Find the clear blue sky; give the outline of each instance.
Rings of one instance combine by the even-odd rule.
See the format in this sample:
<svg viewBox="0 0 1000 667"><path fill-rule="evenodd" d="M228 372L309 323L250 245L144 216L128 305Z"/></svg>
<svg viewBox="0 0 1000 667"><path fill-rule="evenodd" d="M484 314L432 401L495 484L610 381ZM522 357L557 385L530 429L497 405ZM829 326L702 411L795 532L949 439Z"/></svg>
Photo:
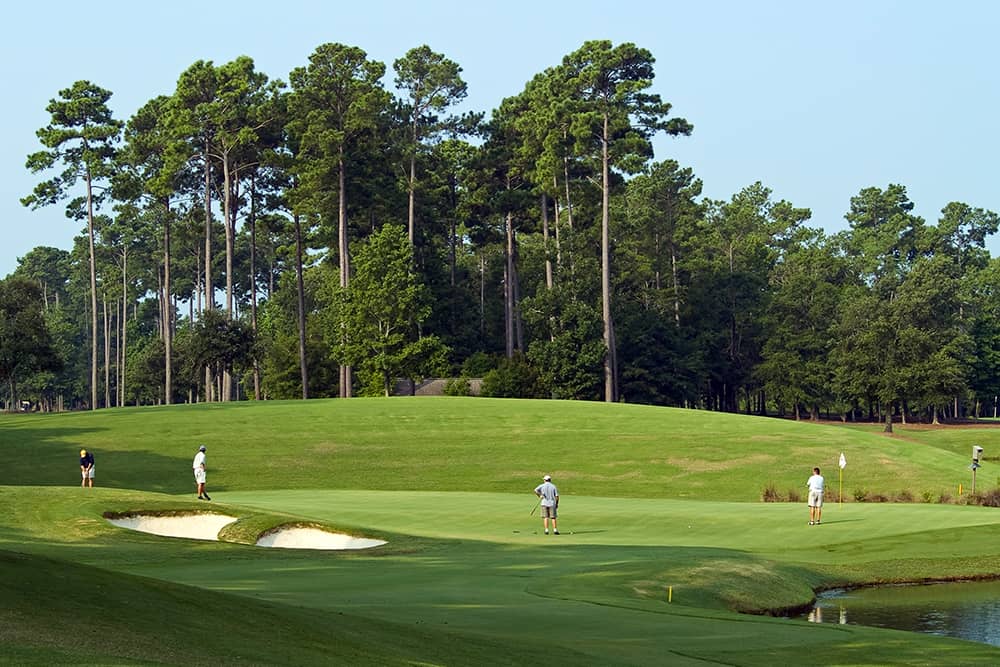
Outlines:
<svg viewBox="0 0 1000 667"><path fill-rule="evenodd" d="M40 179L23 168L26 155L40 148L34 132L49 121L45 106L60 90L83 78L112 91L111 107L123 121L152 96L172 93L179 74L199 58L221 64L246 53L269 77L284 79L321 43L338 42L358 46L388 67L387 86L391 87L391 63L412 47L424 44L460 63L470 92L464 108L491 111L533 76L592 38L635 43L651 51L656 60L655 92L674 105L674 112L695 124L692 137L658 140L656 159L676 159L703 180L705 196L724 200L758 179L780 198L814 211L811 224L831 232L843 229L850 198L867 186L905 185L919 215L933 223L950 200L1000 212L996 156L1000 155L1000 81L996 45L1000 3L965 0L951 2L870 0L829 3L760 0L756 2L592 1L421 2L219 1L128 2L117 0L96 4L60 1L16 3L5 9L0 50L7 98L0 108L4 128L0 158L0 277L14 270L17 258L39 244L69 249L78 224L65 218L63 205L33 212L18 203ZM993 255L1000 255L1000 239L989 241Z"/></svg>

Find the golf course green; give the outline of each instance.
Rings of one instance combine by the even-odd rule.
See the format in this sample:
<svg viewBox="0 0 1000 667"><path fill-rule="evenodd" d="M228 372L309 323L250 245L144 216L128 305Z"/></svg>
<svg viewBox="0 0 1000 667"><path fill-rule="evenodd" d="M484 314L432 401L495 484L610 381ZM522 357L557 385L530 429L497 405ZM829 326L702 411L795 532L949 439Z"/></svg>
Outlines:
<svg viewBox="0 0 1000 667"><path fill-rule="evenodd" d="M982 490L995 488L999 426L898 427L892 436L861 428L636 405L446 397L419 397L162 406L77 413L0 415L0 445L6 468L0 494L0 664L526 665L543 660L554 665L777 665L801 662L843 665L1000 665L1000 649L972 642L854 625L819 625L774 616L810 603L819 589L880 583L1000 577L1000 509L965 504L957 486L970 484L969 449L978 443L987 453L978 481ZM210 512L238 517L212 541L157 536L114 526L107 516ZM347 551L263 548L254 542L269 530L294 524L387 541L380 547ZM543 535L532 491L546 472L560 489L559 535ZM804 486L813 466L821 467L828 483L822 525L809 527ZM199 445L206 444L210 502L196 500L191 461ZM95 488L79 488L78 453L82 447L96 454ZM765 487L799 498L797 502L760 502ZM914 502L854 502L864 496L912 497ZM840 454L846 457L841 503Z"/></svg>

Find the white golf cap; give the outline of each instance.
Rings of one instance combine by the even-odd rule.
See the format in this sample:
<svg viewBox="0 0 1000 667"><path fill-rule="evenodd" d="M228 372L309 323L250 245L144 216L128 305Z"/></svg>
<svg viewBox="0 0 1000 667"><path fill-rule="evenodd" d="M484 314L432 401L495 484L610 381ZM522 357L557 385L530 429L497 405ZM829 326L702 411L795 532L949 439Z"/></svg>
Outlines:
<svg viewBox="0 0 1000 667"><path fill-rule="evenodd" d="M551 481L551 476L547 474L543 476L543 481Z"/></svg>

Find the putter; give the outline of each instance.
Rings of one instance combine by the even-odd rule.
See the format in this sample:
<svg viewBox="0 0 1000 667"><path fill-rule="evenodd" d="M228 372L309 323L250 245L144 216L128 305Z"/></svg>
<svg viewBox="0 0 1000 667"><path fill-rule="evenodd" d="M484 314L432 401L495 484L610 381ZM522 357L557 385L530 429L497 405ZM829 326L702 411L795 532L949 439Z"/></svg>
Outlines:
<svg viewBox="0 0 1000 667"><path fill-rule="evenodd" d="M540 500L542 499L539 499L538 503L535 504L530 513L529 516L532 516L540 505Z"/></svg>

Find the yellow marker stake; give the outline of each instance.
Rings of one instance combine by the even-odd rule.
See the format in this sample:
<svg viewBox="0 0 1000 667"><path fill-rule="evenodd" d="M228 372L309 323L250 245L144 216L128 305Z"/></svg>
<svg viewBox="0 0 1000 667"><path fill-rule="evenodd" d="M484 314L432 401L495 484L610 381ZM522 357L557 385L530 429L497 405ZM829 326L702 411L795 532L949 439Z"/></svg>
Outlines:
<svg viewBox="0 0 1000 667"><path fill-rule="evenodd" d="M672 602L672 586L668 586L668 603Z"/></svg>
<svg viewBox="0 0 1000 667"><path fill-rule="evenodd" d="M959 484L958 491L958 495L962 496L962 484Z"/></svg>

